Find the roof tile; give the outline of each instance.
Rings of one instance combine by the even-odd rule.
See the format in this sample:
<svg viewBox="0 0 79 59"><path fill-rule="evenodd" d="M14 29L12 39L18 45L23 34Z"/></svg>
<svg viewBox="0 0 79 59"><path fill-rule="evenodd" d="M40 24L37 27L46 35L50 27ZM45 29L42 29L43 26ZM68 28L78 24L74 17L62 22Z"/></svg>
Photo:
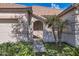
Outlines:
<svg viewBox="0 0 79 59"><path fill-rule="evenodd" d="M51 8L40 6L32 6L33 14L40 15L58 15L61 11L61 10L53 8Z"/></svg>
<svg viewBox="0 0 79 59"><path fill-rule="evenodd" d="M0 3L0 8L30 8L30 7L18 4L12 3Z"/></svg>

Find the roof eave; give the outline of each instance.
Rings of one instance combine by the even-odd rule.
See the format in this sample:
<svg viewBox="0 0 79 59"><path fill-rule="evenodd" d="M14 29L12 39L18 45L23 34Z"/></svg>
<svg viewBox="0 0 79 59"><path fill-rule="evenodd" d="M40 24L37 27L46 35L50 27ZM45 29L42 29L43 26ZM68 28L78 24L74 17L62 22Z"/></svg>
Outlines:
<svg viewBox="0 0 79 59"><path fill-rule="evenodd" d="M59 14L57 15L60 17L64 15L69 12L69 11L74 9L76 7L71 5L70 6Z"/></svg>
<svg viewBox="0 0 79 59"><path fill-rule="evenodd" d="M22 9L33 8L31 7L18 7L14 8L0 8L1 9Z"/></svg>

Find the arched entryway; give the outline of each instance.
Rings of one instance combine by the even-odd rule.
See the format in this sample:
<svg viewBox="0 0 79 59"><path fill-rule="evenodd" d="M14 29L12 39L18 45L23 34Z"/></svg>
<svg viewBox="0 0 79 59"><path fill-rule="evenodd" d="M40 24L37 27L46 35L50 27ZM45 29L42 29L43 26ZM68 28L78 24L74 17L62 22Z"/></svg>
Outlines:
<svg viewBox="0 0 79 59"><path fill-rule="evenodd" d="M36 31L42 31L43 29L43 23L40 21L35 21L33 25L33 30Z"/></svg>
<svg viewBox="0 0 79 59"><path fill-rule="evenodd" d="M43 37L43 22L41 21L35 21L33 24L33 33L34 37L44 38Z"/></svg>

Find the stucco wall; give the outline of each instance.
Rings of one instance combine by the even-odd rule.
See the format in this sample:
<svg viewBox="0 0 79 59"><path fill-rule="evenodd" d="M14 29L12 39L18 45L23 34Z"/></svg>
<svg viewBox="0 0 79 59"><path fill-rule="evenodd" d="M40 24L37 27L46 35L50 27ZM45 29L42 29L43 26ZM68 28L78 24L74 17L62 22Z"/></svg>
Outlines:
<svg viewBox="0 0 79 59"><path fill-rule="evenodd" d="M0 12L0 43L3 43L3 42L9 42L10 41L10 42L15 42L20 39L17 39L16 37L14 37L14 34L12 33L13 28L12 27L13 24L17 24L18 21L17 20L24 20L24 21L27 21L27 13L25 17L25 13L22 13L20 12L20 13L19 12L9 12L9 13L8 12L3 12L4 13ZM23 34L22 36L19 37L23 39L25 38L27 39L26 35ZM18 18L22 17L21 19ZM22 16L23 16L23 17Z"/></svg>
<svg viewBox="0 0 79 59"><path fill-rule="evenodd" d="M44 42L55 42L55 40L52 33L52 29L50 28L48 28L48 26L44 24L43 36Z"/></svg>
<svg viewBox="0 0 79 59"><path fill-rule="evenodd" d="M32 27L33 32L34 35L38 35L41 39L43 39L44 42L54 42L55 41L52 34L52 30L49 28L47 26L44 22L43 19L38 19L34 17L32 19L32 23L31 23L32 25L31 29ZM33 28L33 23L36 21L41 21L43 24L43 30L41 31L34 31ZM38 25L37 24L37 26L38 26Z"/></svg>
<svg viewBox="0 0 79 59"><path fill-rule="evenodd" d="M62 40L65 42L74 46L76 45L75 34L75 14L74 16L75 12L74 10L71 11L61 17L62 20L68 20L68 23L70 24L67 25L68 27L67 31L63 33Z"/></svg>
<svg viewBox="0 0 79 59"><path fill-rule="evenodd" d="M11 13L6 12L2 13L0 11L0 19L13 19L18 18L23 15L25 15L25 13L24 13L12 12L13 13L9 12ZM26 13L26 15L27 15L27 14Z"/></svg>
<svg viewBox="0 0 79 59"><path fill-rule="evenodd" d="M7 42L16 42L18 40L14 37L13 36L12 29L13 31L12 26L12 25L17 23L17 20L10 20L12 19L6 20L7 19L3 20L0 19L0 43Z"/></svg>
<svg viewBox="0 0 79 59"><path fill-rule="evenodd" d="M75 34L76 46L78 46L79 44L79 15L77 14L75 14L75 18L76 16L75 21L76 19L75 28Z"/></svg>

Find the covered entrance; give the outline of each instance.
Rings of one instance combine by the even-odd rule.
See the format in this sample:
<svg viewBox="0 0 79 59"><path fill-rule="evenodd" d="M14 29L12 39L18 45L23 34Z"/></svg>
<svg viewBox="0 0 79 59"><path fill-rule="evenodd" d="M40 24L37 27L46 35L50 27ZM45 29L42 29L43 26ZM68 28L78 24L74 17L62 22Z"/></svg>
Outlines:
<svg viewBox="0 0 79 59"><path fill-rule="evenodd" d="M35 21L33 24L33 33L34 37L33 35L34 38L38 38L42 39L43 37L43 22L41 21Z"/></svg>

